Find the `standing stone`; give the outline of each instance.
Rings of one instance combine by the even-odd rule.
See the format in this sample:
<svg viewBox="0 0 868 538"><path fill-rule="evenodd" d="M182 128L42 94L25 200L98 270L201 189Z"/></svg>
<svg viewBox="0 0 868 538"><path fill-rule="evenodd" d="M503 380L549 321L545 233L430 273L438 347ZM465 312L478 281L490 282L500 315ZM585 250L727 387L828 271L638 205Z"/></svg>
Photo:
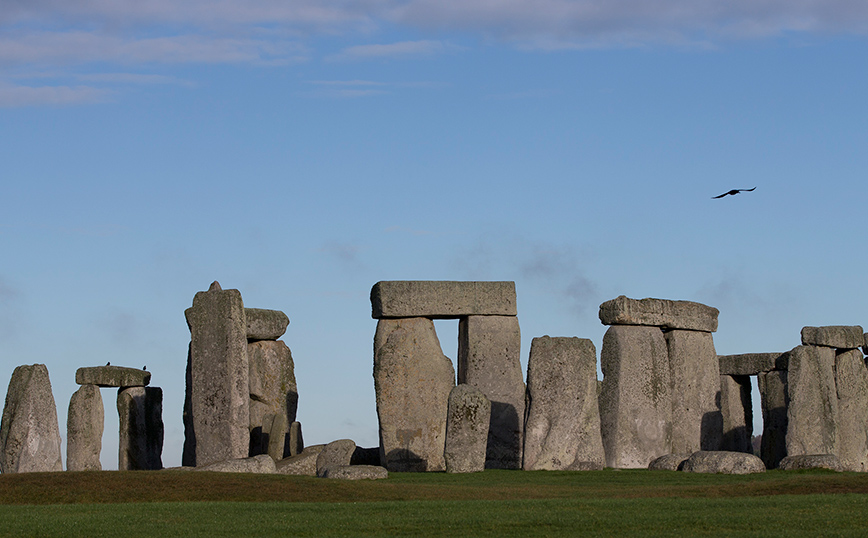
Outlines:
<svg viewBox="0 0 868 538"><path fill-rule="evenodd" d="M295 421L298 398L296 379L294 373L294 365L290 350L283 341L263 340L248 343L247 353L249 365L249 429L251 433L250 446L250 456L264 453L268 446L274 445L274 449L280 451L278 460L290 455L288 446L285 441L288 425ZM265 417L270 415L272 419L280 414L286 424L283 437L279 439L271 434L266 438L262 435L271 429L271 423L266 424Z"/></svg>
<svg viewBox="0 0 868 538"><path fill-rule="evenodd" d="M374 340L374 376L380 437L381 462L390 471L445 471L444 455L448 396L455 384L455 374L451 361L443 355L432 320L424 318L379 320Z"/></svg>
<svg viewBox="0 0 868 538"><path fill-rule="evenodd" d="M789 398L787 388L788 371L773 371L758 374L757 378L760 395L763 421L763 427L760 456L768 469L775 469L787 455L787 435Z"/></svg>
<svg viewBox="0 0 868 538"><path fill-rule="evenodd" d="M460 473L481 472L485 469L487 443L491 410L491 403L481 391L469 385L460 384L451 390L449 397L445 449L444 454L447 473Z"/></svg>
<svg viewBox="0 0 868 538"><path fill-rule="evenodd" d="M0 429L0 473L9 474L14 473L62 471L61 444L56 407L47 368L42 364L17 366L13 372L8 389Z"/></svg>
<svg viewBox="0 0 868 538"><path fill-rule="evenodd" d="M287 441L289 426L287 422L286 414L278 413L272 416L267 414L266 418L271 417L270 421L264 421L271 424L264 436L268 441L265 449L265 453L269 454L276 462L291 455Z"/></svg>
<svg viewBox="0 0 868 538"><path fill-rule="evenodd" d="M614 325L610 327L604 336L601 358L601 366L604 377L600 397L601 431L607 466L617 468L646 468L653 459L670 453L672 413L670 372L667 345L662 331L656 327Z"/></svg>
<svg viewBox="0 0 868 538"><path fill-rule="evenodd" d="M191 335L191 412L196 441L196 465L201 466L214 462L247 457L249 452L249 368L248 364L245 311L240 292L233 289L223 291L215 281L207 292L199 292L195 295L192 307L185 312Z"/></svg>
<svg viewBox="0 0 868 538"><path fill-rule="evenodd" d="M844 471L864 472L868 471L868 369L865 364L862 352L856 348L837 353L835 371L839 413L838 418L839 434L837 455Z"/></svg>
<svg viewBox="0 0 868 538"><path fill-rule="evenodd" d="M67 422L67 471L101 470L100 456L102 436L104 428L104 408L99 386L91 384L81 386L71 397L68 409Z"/></svg>
<svg viewBox="0 0 868 538"><path fill-rule="evenodd" d="M290 423L289 430L289 456L297 455L303 452L305 448L302 433L301 423L297 421Z"/></svg>
<svg viewBox="0 0 868 538"><path fill-rule="evenodd" d="M164 428L162 420L162 389L155 387L132 387L118 389L117 404L119 416L119 447L118 470L157 470L162 469L161 455L164 437Z"/></svg>
<svg viewBox="0 0 868 538"><path fill-rule="evenodd" d="M593 342L587 339L545 336L533 339L528 363L527 386L527 416L523 460L523 470L565 470L578 463L589 462L602 467L606 461L600 431L600 418L597 391L596 351Z"/></svg>
<svg viewBox="0 0 868 538"><path fill-rule="evenodd" d="M751 381L749 375L720 375L720 401L723 429L721 450L727 451L752 453L753 449L751 441L753 432L753 416L751 396Z"/></svg>
<svg viewBox="0 0 868 538"><path fill-rule="evenodd" d="M713 451L720 449L723 428L721 412L718 401L720 389L719 361L715 350L711 333L685 330L672 330L665 333L669 357L672 405L672 422L671 453L692 453L700 450Z"/></svg>
<svg viewBox="0 0 868 538"><path fill-rule="evenodd" d="M182 415L184 428L184 440L182 452L182 466L187 467L196 467L196 446L195 427L193 422L192 409L192 399L191 395L192 391L191 354L191 345L188 345L188 351L185 376L185 397L183 411Z"/></svg>
<svg viewBox="0 0 868 538"><path fill-rule="evenodd" d="M788 426L786 438L787 455L818 454L838 454L838 400L835 383L835 348L803 345L795 348L790 353L788 375Z"/></svg>
<svg viewBox="0 0 868 538"><path fill-rule="evenodd" d="M468 384L481 390L491 402L491 413L486 460L486 468L521 469L526 390L520 362L520 330L518 320L515 316L466 316L459 321L458 370L458 382Z"/></svg>

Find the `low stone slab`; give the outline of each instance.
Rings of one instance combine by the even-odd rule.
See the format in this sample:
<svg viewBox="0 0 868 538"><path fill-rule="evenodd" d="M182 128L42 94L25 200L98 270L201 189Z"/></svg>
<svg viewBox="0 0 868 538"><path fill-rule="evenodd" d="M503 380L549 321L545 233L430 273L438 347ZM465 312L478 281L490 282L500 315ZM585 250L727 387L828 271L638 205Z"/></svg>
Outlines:
<svg viewBox="0 0 868 538"><path fill-rule="evenodd" d="M721 375L757 375L763 372L779 370L787 370L788 364L788 353L774 352L772 353L752 353L733 355L718 355L719 369Z"/></svg>
<svg viewBox="0 0 868 538"><path fill-rule="evenodd" d="M815 455L800 455L788 456L782 459L778 469L785 470L825 469L839 472L843 471L842 465L837 456L833 454L819 454Z"/></svg>
<svg viewBox="0 0 868 538"><path fill-rule="evenodd" d="M459 384L449 393L446 438L444 454L447 473L460 473L481 472L485 469L487 444L491 411L491 403L479 389L467 384Z"/></svg>
<svg viewBox="0 0 868 538"><path fill-rule="evenodd" d="M682 329L709 332L717 331L719 310L699 303L687 301L679 301L649 298L639 300L628 298L622 295L615 299L605 302L600 306L599 317L603 325L636 325L661 327L669 329Z"/></svg>
<svg viewBox="0 0 868 538"><path fill-rule="evenodd" d="M283 311L252 308L245 308L247 340L276 340L284 334L290 321L287 315Z"/></svg>
<svg viewBox="0 0 868 538"><path fill-rule="evenodd" d="M655 459L649 464L648 469L653 470L681 471L684 464L691 455L686 454L668 454Z"/></svg>
<svg viewBox="0 0 868 538"><path fill-rule="evenodd" d="M114 387L118 388L125 387L145 386L149 385L151 377L151 373L145 370L140 369L106 365L108 366L88 367L79 368L76 372L76 383L80 385L92 384L101 387Z"/></svg>
<svg viewBox="0 0 868 538"><path fill-rule="evenodd" d="M510 281L480 282L472 281L381 281L374 285L371 292L372 318L377 319L412 317L424 317L432 319L451 319L471 315L492 315L517 316L515 284Z"/></svg>
<svg viewBox="0 0 868 538"><path fill-rule="evenodd" d="M354 452L356 448L355 442L348 439L337 440L327 444L319 454L316 463L316 476L323 477L329 468L337 466L349 466Z"/></svg>
<svg viewBox="0 0 868 538"><path fill-rule="evenodd" d="M693 454L684 462L682 470L686 472L718 474L748 474L765 472L766 468L761 459L752 454L722 451L701 451Z"/></svg>
<svg viewBox="0 0 868 538"><path fill-rule="evenodd" d="M218 462L196 468L195 471L204 471L234 473L245 473L274 474L277 472L274 460L266 454L262 454L253 457L234 459Z"/></svg>
<svg viewBox="0 0 868 538"><path fill-rule="evenodd" d="M333 466L326 469L322 474L322 478L326 478L348 480L375 480L388 478L388 472L386 468L378 466L366 465L342 465L340 466Z"/></svg>
<svg viewBox="0 0 868 538"><path fill-rule="evenodd" d="M813 345L831 347L842 349L854 349L863 346L865 342L864 333L861 326L831 326L815 327L807 326L802 328L801 333L801 340L803 345Z"/></svg>
<svg viewBox="0 0 868 538"><path fill-rule="evenodd" d="M281 460L276 463L276 472L280 474L311 476L316 476L317 467L316 469L317 458L326 445L313 445L305 448L301 453Z"/></svg>

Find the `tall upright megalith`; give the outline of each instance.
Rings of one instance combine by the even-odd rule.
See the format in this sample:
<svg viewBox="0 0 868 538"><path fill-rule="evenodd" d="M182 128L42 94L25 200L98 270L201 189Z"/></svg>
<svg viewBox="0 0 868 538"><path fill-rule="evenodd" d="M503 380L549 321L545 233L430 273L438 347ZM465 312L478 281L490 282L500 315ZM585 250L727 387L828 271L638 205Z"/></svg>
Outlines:
<svg viewBox="0 0 868 538"><path fill-rule="evenodd" d="M164 427L162 419L162 388L138 386L118 388L117 405L119 417L119 447L118 470L162 470L162 461L161 457L164 437Z"/></svg>
<svg viewBox="0 0 868 538"><path fill-rule="evenodd" d="M220 461L247 457L249 452L249 368L247 352L247 326L244 307L240 292L234 289L224 291L215 280L207 292L199 292L195 295L192 307L184 311L191 333L190 356L190 412L195 439L195 465L200 466Z"/></svg>
<svg viewBox="0 0 868 538"><path fill-rule="evenodd" d="M788 403L788 420L786 438L787 455L838 454L838 399L835 381L835 364L836 354L834 348L809 345L801 345L790 351L787 381Z"/></svg>
<svg viewBox="0 0 868 538"><path fill-rule="evenodd" d="M836 355L835 370L839 415L838 419L839 431L838 457L844 471L864 472L868 471L868 411L868 370L861 350L857 349L840 350Z"/></svg>
<svg viewBox="0 0 868 538"><path fill-rule="evenodd" d="M13 372L8 389L0 427L0 473L48 472L62 470L61 443L55 402L47 368L42 364L17 366Z"/></svg>
<svg viewBox="0 0 868 538"><path fill-rule="evenodd" d="M249 425L250 433L250 455L267 453L270 445L275 455L279 454L278 460L289 456L289 446L286 442L286 434L290 424L295 421L298 401L298 392L291 352L289 348L282 340L257 340L248 342L250 411ZM274 429L275 424L284 425Z"/></svg>
<svg viewBox="0 0 868 538"><path fill-rule="evenodd" d="M101 470L100 454L102 438L104 427L104 409L99 387L94 384L84 384L73 394L70 400L67 417L67 470L72 471L95 470Z"/></svg>

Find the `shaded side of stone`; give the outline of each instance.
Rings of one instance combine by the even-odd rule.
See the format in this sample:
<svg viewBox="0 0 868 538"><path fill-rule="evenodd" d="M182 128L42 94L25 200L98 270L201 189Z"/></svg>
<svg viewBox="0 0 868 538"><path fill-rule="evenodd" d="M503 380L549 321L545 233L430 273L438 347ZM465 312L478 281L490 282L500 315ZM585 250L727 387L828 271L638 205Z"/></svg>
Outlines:
<svg viewBox="0 0 868 538"><path fill-rule="evenodd" d="M759 373L777 370L786 370L788 361L788 353L772 352L774 353L753 353L733 355L718 355L720 375L758 375Z"/></svg>
<svg viewBox="0 0 868 538"><path fill-rule="evenodd" d="M276 340L284 334L290 321L287 315L283 311L253 308L245 308L246 330L246 336L248 340Z"/></svg>
<svg viewBox="0 0 868 538"><path fill-rule="evenodd" d="M90 384L102 387L113 387L118 388L123 387L146 386L150 383L151 373L144 370L133 368L114 366L99 366L97 367L85 367L79 368L76 372L76 383L80 385Z"/></svg>
<svg viewBox="0 0 868 538"><path fill-rule="evenodd" d="M379 447L373 447L365 448L357 446L353 453L349 464L354 466L361 465L365 465L380 466L380 452Z"/></svg>
<svg viewBox="0 0 868 538"><path fill-rule="evenodd" d="M196 468L195 471L203 471L233 473L244 473L273 474L277 472L274 460L266 454L251 457L232 459L214 463Z"/></svg>
<svg viewBox="0 0 868 538"><path fill-rule="evenodd" d="M276 472L280 474L285 474L311 476L316 476L317 468L316 466L318 457L326 445L312 445L304 449L301 453L281 460L276 463Z"/></svg>
<svg viewBox="0 0 868 538"><path fill-rule="evenodd" d="M748 474L765 472L766 468L761 459L752 454L737 452L715 451L701 451L693 454L684 462L682 470L686 472L721 474Z"/></svg>
<svg viewBox="0 0 868 538"><path fill-rule="evenodd" d="M349 466L354 452L356 448L356 444L352 440L346 439L337 440L327 444L319 454L316 463L316 476L323 477L327 470L332 467L339 466Z"/></svg>
<svg viewBox="0 0 868 538"><path fill-rule="evenodd" d="M787 455L838 453L838 400L835 382L835 349L827 347L802 345L793 349L790 354L787 385L789 401L788 410L788 423L786 439Z"/></svg>
<svg viewBox="0 0 868 538"><path fill-rule="evenodd" d="M518 320L515 316L468 316L460 320L458 333L458 383L468 384L481 390L491 402L491 411L485 468L512 469L521 469L525 407L525 387L520 360L521 335Z"/></svg>
<svg viewBox="0 0 868 538"><path fill-rule="evenodd" d="M448 396L455 384L455 374L451 361L443 355L432 320L424 318L379 320L374 340L374 377L380 438L381 460L388 471L445 471L444 455Z"/></svg>
<svg viewBox="0 0 868 538"><path fill-rule="evenodd" d="M101 470L100 454L102 437L104 428L104 409L99 387L95 385L82 385L71 397L68 409L67 420L67 470L74 471Z"/></svg>
<svg viewBox="0 0 868 538"><path fill-rule="evenodd" d="M447 473L461 473L480 472L484 470L486 461L486 449L491 411L491 403L479 389L465 384L459 384L449 393L446 438L444 455Z"/></svg>
<svg viewBox="0 0 868 538"><path fill-rule="evenodd" d="M182 451L182 466L187 467L196 467L196 446L195 427L192 412L192 394L191 350L191 343L188 348L187 360L185 374L185 398L182 416L184 428L184 441Z"/></svg>
<svg viewBox="0 0 868 538"><path fill-rule="evenodd" d="M600 430L600 420L597 390L596 350L592 341L587 339L543 336L533 339L528 362L527 387L527 418L526 422L523 466L523 470L566 470L578 462L590 462L601 466L606 462Z"/></svg>
<svg viewBox="0 0 868 538"><path fill-rule="evenodd" d="M803 345L812 345L830 347L841 349L853 349L861 347L864 343L864 333L861 326L831 326L817 327L807 326L802 328L801 333L801 340Z"/></svg>
<svg viewBox="0 0 868 538"><path fill-rule="evenodd" d="M616 325L609 328L604 336L601 357L603 380L600 398L601 432L606 458L606 466L616 468L646 468L651 461L670 452L671 440L672 407L670 373L667 346L662 331L657 327L625 326Z"/></svg>
<svg viewBox="0 0 868 538"><path fill-rule="evenodd" d="M362 465L343 465L341 466L333 466L326 469L321 477L325 478L347 480L376 480L388 478L388 470L382 466Z"/></svg>
<svg viewBox="0 0 868 538"><path fill-rule="evenodd" d="M422 317L434 319L452 319L472 315L492 315L517 316L515 283L510 281L488 282L462 281L381 281L374 285L371 292L372 317L376 319Z"/></svg>
<svg viewBox="0 0 868 538"><path fill-rule="evenodd" d="M720 403L723 428L723 435L720 450L751 453L753 449L751 440L753 433L753 414L751 392L751 378L747 375L720 375Z"/></svg>
<svg viewBox="0 0 868 538"><path fill-rule="evenodd" d="M288 441L289 449L289 456L293 456L301 453L304 449L304 443L301 422L295 421L290 424Z"/></svg>
<svg viewBox="0 0 868 538"><path fill-rule="evenodd" d="M720 450L723 426L719 401L721 388L718 361L711 333L685 330L672 330L664 333L669 356L672 408L672 432L670 450L674 453L691 453L701 450Z"/></svg>
<svg viewBox="0 0 868 538"><path fill-rule="evenodd" d="M42 364L17 366L14 370L10 380L0 427L0 473L9 474L13 473L62 471L61 444L56 407L47 368Z"/></svg>
<svg viewBox="0 0 868 538"><path fill-rule="evenodd" d="M296 379L294 373L294 364L290 350L283 341L264 340L249 343L247 349L249 372L249 406L250 456L268 452L269 446L280 452L278 459L289 456L290 450L285 438L289 424L295 421L297 409L298 395ZM286 423L282 437L269 434L271 423L277 415L282 415L282 422ZM271 419L266 423L266 416Z"/></svg>
<svg viewBox="0 0 868 538"><path fill-rule="evenodd" d="M605 302L600 306L599 317L603 325L630 325L653 326L671 329L682 329L709 332L717 331L719 310L693 301L678 301L650 298L638 300L628 298L622 295L615 299Z"/></svg>
<svg viewBox="0 0 868 538"><path fill-rule="evenodd" d="M679 471L683 470L684 464L690 456L690 454L668 454L655 459L651 462L648 467L649 470L658 470Z"/></svg>
<svg viewBox="0 0 868 538"><path fill-rule="evenodd" d="M768 469L777 468L782 459L787 456L787 446L786 442L787 434L789 398L787 388L788 371L772 371L758 374L757 378L761 401L761 407L763 419L763 427L760 456Z"/></svg>
<svg viewBox="0 0 868 538"><path fill-rule="evenodd" d="M162 419L162 389L155 387L132 387L118 390L117 407L119 415L119 447L118 470L158 470L163 468L161 458L164 436L164 427Z"/></svg>
<svg viewBox="0 0 868 538"><path fill-rule="evenodd" d="M838 401L838 457L843 470L847 471L862 472L868 471L868 371L861 350L851 349L837 353L835 364L835 378Z"/></svg>
<svg viewBox="0 0 868 538"><path fill-rule="evenodd" d="M802 455L788 456L780 461L779 469L785 470L826 469L839 472L845 470L842 465L837 456L833 454L818 454L814 455Z"/></svg>

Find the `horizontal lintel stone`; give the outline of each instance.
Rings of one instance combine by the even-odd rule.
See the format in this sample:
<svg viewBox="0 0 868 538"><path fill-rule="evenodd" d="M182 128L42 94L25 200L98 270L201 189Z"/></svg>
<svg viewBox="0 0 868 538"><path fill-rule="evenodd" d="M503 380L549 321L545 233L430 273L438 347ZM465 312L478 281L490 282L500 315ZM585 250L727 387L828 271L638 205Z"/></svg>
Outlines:
<svg viewBox="0 0 868 538"><path fill-rule="evenodd" d="M281 337L285 333L286 329L290 322L288 317L283 311L254 308L245 308L246 328L246 336L248 340L275 340Z"/></svg>
<svg viewBox="0 0 868 538"><path fill-rule="evenodd" d="M733 355L718 355L720 375L756 375L763 372L787 370L788 364L788 353L784 352L774 352L770 353L752 353Z"/></svg>
<svg viewBox="0 0 868 538"><path fill-rule="evenodd" d="M515 283L511 281L382 281L375 284L371 291L372 315L374 319L421 317L432 319L453 319L466 316L481 315L517 316Z"/></svg>
<svg viewBox="0 0 868 538"><path fill-rule="evenodd" d="M79 368L76 372L76 383L80 385L92 384L101 387L125 387L146 386L150 383L151 373L145 370L140 369L106 365L108 366L88 367Z"/></svg>
<svg viewBox="0 0 868 538"><path fill-rule="evenodd" d="M604 325L628 325L655 326L667 329L679 329L712 332L717 331L719 309L690 301L680 301L650 298L638 300L622 296L606 302L600 305L599 318Z"/></svg>
<svg viewBox="0 0 868 538"><path fill-rule="evenodd" d="M817 327L807 326L802 328L801 333L801 340L803 345L814 345L844 349L853 349L861 347L866 344L862 326L829 326Z"/></svg>

